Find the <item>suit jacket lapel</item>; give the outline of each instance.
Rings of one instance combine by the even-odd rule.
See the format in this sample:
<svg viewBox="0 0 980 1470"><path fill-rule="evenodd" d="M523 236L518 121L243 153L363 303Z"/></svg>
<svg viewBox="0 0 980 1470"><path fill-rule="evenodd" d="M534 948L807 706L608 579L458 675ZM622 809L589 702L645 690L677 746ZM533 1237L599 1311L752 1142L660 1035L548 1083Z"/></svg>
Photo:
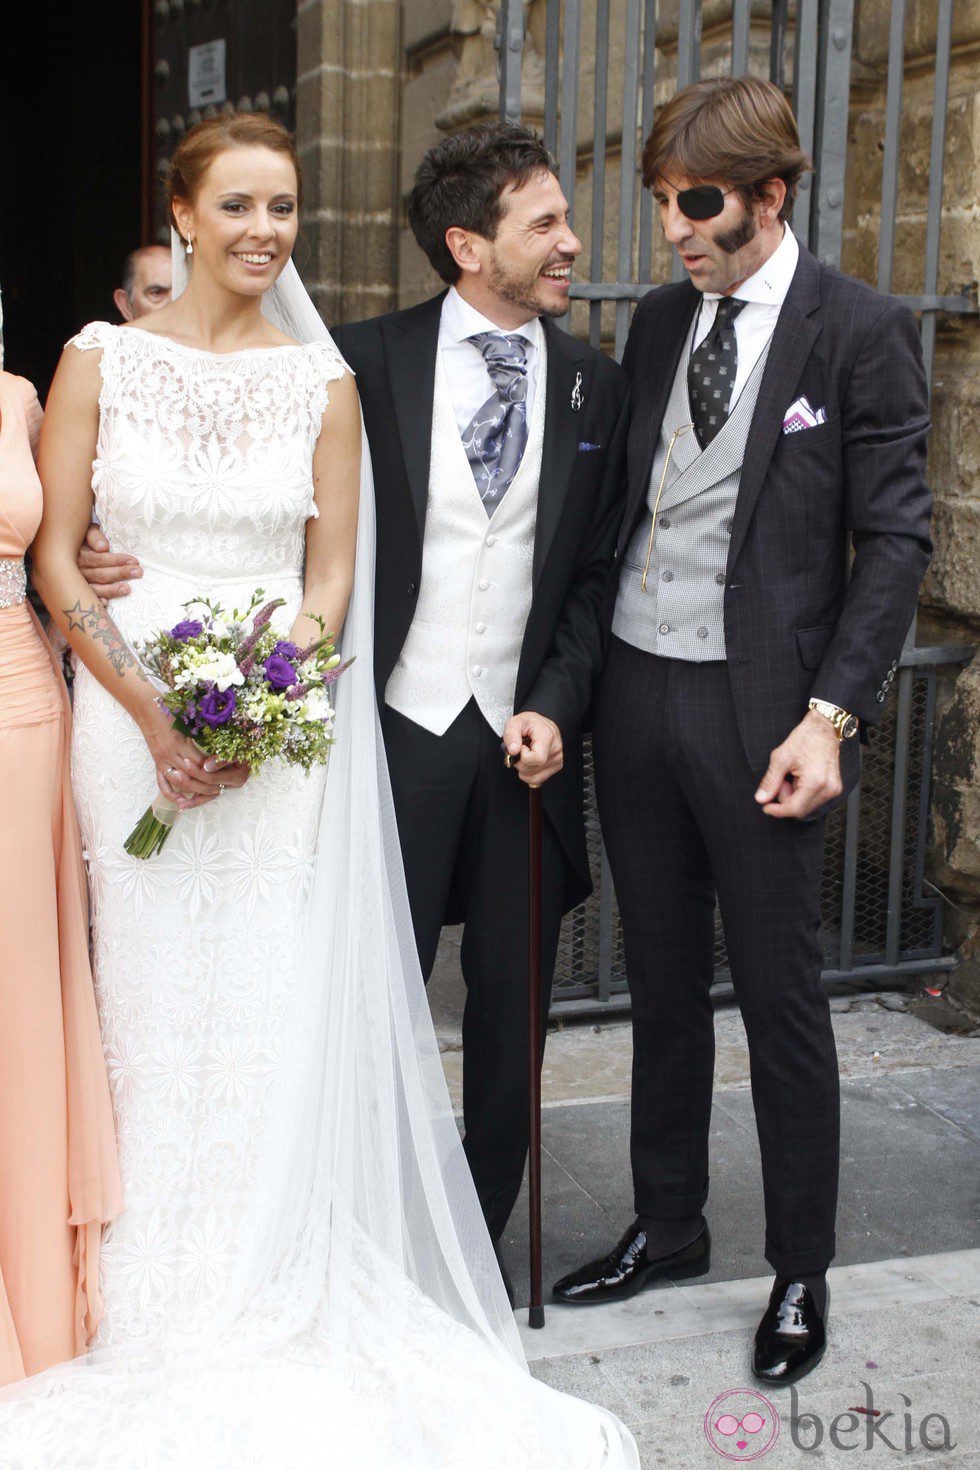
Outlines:
<svg viewBox="0 0 980 1470"><path fill-rule="evenodd" d="M436 361L443 293L413 309L383 323L382 337L404 460L421 537L424 533L431 454L431 441Z"/></svg>
<svg viewBox="0 0 980 1470"><path fill-rule="evenodd" d="M634 366L628 458L629 466L628 500L622 534L623 544L631 537L638 513L646 500L656 447L681 356L700 297L695 288L685 282L686 289L677 292L672 305L660 323L656 339L647 344L652 360L647 364ZM687 463L689 445L682 448L682 457ZM675 449L682 444L683 435Z"/></svg>
<svg viewBox="0 0 980 1470"><path fill-rule="evenodd" d="M777 321L747 440L731 537L728 566L732 569L740 552L781 428L786 409L794 399L801 374L822 326L821 320L814 315L820 305L820 269L818 261L802 246L797 268Z"/></svg>
<svg viewBox="0 0 980 1470"><path fill-rule="evenodd" d="M579 389L583 402L587 404L594 366L586 347L546 318L542 318L547 350L547 384L537 384L536 392L546 391L544 432L538 500L533 565L534 583L538 580L561 516L581 437L579 428L583 415L574 409L571 402L577 376L581 375Z"/></svg>

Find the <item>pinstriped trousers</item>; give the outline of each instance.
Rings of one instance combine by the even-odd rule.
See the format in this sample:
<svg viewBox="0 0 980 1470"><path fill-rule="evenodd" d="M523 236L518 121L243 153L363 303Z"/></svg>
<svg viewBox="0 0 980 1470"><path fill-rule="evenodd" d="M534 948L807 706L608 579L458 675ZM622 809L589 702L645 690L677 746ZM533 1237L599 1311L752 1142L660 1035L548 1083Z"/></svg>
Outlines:
<svg viewBox="0 0 980 1470"><path fill-rule="evenodd" d="M761 771L752 771L742 745L725 662L694 663L660 658L613 638L597 699L594 744L598 808L622 920L634 1029L631 1153L636 1212L656 1218L681 1218L702 1211L708 1195L708 1145L714 1059L712 984L715 899L720 906L735 993L746 1028L763 1174L767 1259L781 1278L822 1271L834 1256L839 1153L839 1089L836 1053L827 998L820 983L819 898L825 824L768 818L753 800Z"/></svg>

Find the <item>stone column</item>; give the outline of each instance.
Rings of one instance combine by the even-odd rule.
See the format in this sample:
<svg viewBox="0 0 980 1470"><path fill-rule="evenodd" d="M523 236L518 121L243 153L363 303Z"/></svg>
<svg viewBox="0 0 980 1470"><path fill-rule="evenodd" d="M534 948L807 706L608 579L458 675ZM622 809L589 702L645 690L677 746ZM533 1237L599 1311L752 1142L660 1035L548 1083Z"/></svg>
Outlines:
<svg viewBox="0 0 980 1470"><path fill-rule="evenodd" d="M297 134L304 176L303 237L297 246L297 262L314 299L326 322L346 321L382 313L394 304L396 292L396 186L400 129L399 124L401 6L398 0L301 0L297 8Z"/></svg>

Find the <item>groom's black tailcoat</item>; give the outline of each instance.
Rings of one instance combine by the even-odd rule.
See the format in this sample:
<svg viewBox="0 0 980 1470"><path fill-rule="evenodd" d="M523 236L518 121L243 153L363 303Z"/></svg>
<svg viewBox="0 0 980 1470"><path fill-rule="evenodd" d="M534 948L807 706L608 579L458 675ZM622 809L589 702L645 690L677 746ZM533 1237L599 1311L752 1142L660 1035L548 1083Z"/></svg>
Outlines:
<svg viewBox="0 0 980 1470"><path fill-rule="evenodd" d="M638 1212L669 1219L698 1213L706 1199L713 1057L711 1003L714 899L720 904L732 977L747 1031L765 1191L768 1258L781 1277L823 1270L833 1255L839 1134L837 1066L827 1000L820 984L819 901L824 822L768 818L752 799L772 752L805 715L812 695L859 715L864 729L880 719L930 554L930 497L924 477L929 405L918 332L908 308L821 264L804 249L776 325L748 438L730 537L724 600L725 661L701 664L659 658L614 638L597 697L594 739L599 810L621 912L634 1019L633 1172ZM650 292L635 314L623 363L631 377L628 496L617 559L643 520L655 446L700 294L685 281ZM802 394L828 421L790 435L781 432L788 408ZM841 748L845 788L859 777L858 740ZM608 588L607 618L613 616L618 578Z"/></svg>
<svg viewBox="0 0 980 1470"><path fill-rule="evenodd" d="M422 974L430 974L442 923L465 922L461 960L468 991L464 1021L464 1115L467 1153L492 1236L499 1237L519 1190L526 1155L527 813L527 789L504 767L500 743L472 701L443 736L435 736L384 705L384 691L408 635L420 590L427 512L435 374L443 294L412 308L335 329L337 345L356 375L373 462L377 510L375 676ZM549 993L562 913L585 898L591 887L584 825L581 733L603 658L602 607L622 512L625 485L626 379L620 366L543 319L548 362L535 391L547 394L533 561L533 596L521 650L513 709L537 712L554 720L563 734L564 768L545 784L544 966Z"/></svg>

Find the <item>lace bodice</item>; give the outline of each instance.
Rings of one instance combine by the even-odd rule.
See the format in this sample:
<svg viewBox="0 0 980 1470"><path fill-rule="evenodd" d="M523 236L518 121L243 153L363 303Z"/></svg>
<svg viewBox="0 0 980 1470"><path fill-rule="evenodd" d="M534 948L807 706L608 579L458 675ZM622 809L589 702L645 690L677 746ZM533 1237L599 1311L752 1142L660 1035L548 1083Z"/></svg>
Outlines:
<svg viewBox="0 0 980 1470"><path fill-rule="evenodd" d="M342 377L347 368L332 344L321 343L248 350L223 355L192 348L146 330L93 322L68 344L80 350L101 349L100 420L92 483L98 517L112 545L136 556L145 565L205 579L220 571L245 580L302 573L306 520L317 513L313 498L312 456L328 400L328 383Z"/></svg>

